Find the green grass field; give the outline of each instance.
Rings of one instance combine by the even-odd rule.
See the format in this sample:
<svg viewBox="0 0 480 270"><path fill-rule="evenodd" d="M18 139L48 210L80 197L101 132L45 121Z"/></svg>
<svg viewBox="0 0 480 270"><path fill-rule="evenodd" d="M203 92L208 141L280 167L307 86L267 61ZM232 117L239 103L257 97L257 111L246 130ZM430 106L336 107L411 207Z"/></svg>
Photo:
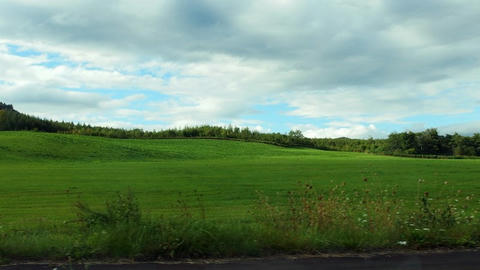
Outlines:
<svg viewBox="0 0 480 270"><path fill-rule="evenodd" d="M0 132L0 263L18 260L80 260L114 258L126 258L140 260L252 256L292 253L309 253L389 249L448 247L480 247L480 159L449 160L404 158L356 153L336 152L307 149L284 148L265 144L226 140L189 139L131 140L29 132Z"/></svg>
<svg viewBox="0 0 480 270"><path fill-rule="evenodd" d="M412 202L427 190L436 201L460 190L465 194L480 194L480 160L458 160L414 159L356 153L335 152L306 149L285 148L264 144L222 140L189 139L141 140L125 140L80 136L27 132L0 132L0 223L8 227L26 226L30 224L47 223L58 223L75 219L73 204L79 200L87 202L94 208L102 206L105 200L118 191L123 192L130 189L135 193L143 210L153 216L167 215L178 206L178 199L185 202L192 208L203 206L209 219L245 219L257 198L257 190L279 200L285 197L288 191L297 189L299 183L309 183L318 189L327 189L345 182L348 191L367 187L374 190L398 185L399 197ZM479 204L478 199L471 204Z"/></svg>

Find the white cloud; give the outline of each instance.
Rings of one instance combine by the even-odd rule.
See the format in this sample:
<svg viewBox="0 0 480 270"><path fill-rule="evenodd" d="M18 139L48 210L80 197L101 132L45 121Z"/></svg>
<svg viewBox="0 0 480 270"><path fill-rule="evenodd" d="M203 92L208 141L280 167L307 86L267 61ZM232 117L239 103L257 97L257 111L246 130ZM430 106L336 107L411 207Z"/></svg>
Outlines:
<svg viewBox="0 0 480 270"><path fill-rule="evenodd" d="M440 134L451 134L458 133L464 135L470 136L474 134L475 133L480 133L480 121L469 121L471 122L466 122L462 123L447 125L438 127L438 130Z"/></svg>
<svg viewBox="0 0 480 270"><path fill-rule="evenodd" d="M451 88L452 82L446 81L442 83L437 82L433 87L431 83L393 87L387 90L371 88L353 88L313 91L303 91L285 94L282 100L294 109L288 114L308 118L339 118L352 122L381 122L400 123L405 118L417 115L449 115L473 112L478 106L476 95L476 86L465 87L459 84Z"/></svg>
<svg viewBox="0 0 480 270"><path fill-rule="evenodd" d="M209 124L241 121L246 114L254 115L254 106L270 103L284 103L291 107L288 116L352 123L346 126L332 124L308 129L311 134L326 134L330 136L362 136L375 133L369 124L404 122L406 118L418 115L433 115L437 117L453 114L472 113L480 106L479 57L480 32L474 26L480 16L480 5L475 1L389 1L238 1L78 1L7 1L0 1L0 80L8 83L0 84L0 98L29 113L48 114L56 118L66 117L72 107L77 110L75 117L99 123L98 117L104 117L103 122L128 123L118 119L139 117L144 121L158 121L165 125ZM19 45L20 50L37 50L41 55L22 57L9 54L7 44ZM135 90L124 98L112 97L95 89L112 89L117 92ZM50 60L52 54L64 62L53 68L38 65ZM167 97L161 101L148 99L148 93L161 93ZM132 103L143 101L146 108L131 108ZM145 96L136 95L141 90Z"/></svg>
<svg viewBox="0 0 480 270"><path fill-rule="evenodd" d="M386 134L378 130L373 124L365 125L344 123L342 124L337 123L333 123L329 126L324 128L320 128L316 126L308 124L300 125L296 125L292 126L292 130L301 130L305 137L314 138L338 138L342 137L355 138L361 138L363 139L371 137L385 137Z"/></svg>

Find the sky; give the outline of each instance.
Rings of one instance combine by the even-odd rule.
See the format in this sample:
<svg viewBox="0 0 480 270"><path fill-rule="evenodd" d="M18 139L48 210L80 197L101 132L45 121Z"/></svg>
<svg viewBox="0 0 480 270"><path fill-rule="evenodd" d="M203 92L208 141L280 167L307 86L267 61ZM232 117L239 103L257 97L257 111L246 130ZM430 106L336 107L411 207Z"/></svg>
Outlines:
<svg viewBox="0 0 480 270"><path fill-rule="evenodd" d="M130 129L157 130L207 124L213 125L246 127L263 132L286 132L299 129L308 137L385 138L390 132L419 131L428 128L438 128L439 132L470 135L480 130L480 1L476 0L361 0L311 0L215 0L133 0L129 1L51 0L2 0L0 4L0 101L14 105L17 110L43 118Z"/></svg>

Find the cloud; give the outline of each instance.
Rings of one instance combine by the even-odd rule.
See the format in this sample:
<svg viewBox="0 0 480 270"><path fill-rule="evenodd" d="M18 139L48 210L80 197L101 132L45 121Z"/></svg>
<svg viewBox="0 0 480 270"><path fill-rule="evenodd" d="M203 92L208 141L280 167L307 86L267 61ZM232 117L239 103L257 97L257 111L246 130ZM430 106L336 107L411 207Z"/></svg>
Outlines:
<svg viewBox="0 0 480 270"><path fill-rule="evenodd" d="M319 91L307 91L284 94L283 101L293 108L288 114L308 118L341 118L348 121L359 122L381 122L400 123L405 118L417 115L448 115L474 112L478 106L474 87L459 87L452 89L447 87L452 83L445 82L443 87L438 87L426 84L420 85L413 92L407 87L393 87L387 90L366 88L342 89ZM435 88L434 95L430 92Z"/></svg>
<svg viewBox="0 0 480 270"><path fill-rule="evenodd" d="M301 122L319 120L352 122L349 127L321 126L309 129L314 134L362 136L373 133L369 124L385 123L398 124L415 115L430 115L438 119L446 115L472 113L479 107L480 33L478 27L472 27L480 16L480 5L474 0L459 2L454 0L422 1L327 1L250 1L181 0L175 1L93 1L89 0L59 1L7 0L0 2L0 81L0 97L21 106L26 112L47 113L59 119L68 114L68 108L77 108L75 116L86 120L121 123L122 117L139 117L141 121L158 121L163 125L183 125L195 123L231 123L252 115L262 122L261 115L255 115L255 106L276 103L288 104L289 110L286 115ZM10 51L7 44L40 53L28 57L16 55ZM165 96L162 100L148 100L157 93ZM121 94L115 95L105 94L105 88ZM277 114L274 121L282 122L284 115Z"/></svg>
<svg viewBox="0 0 480 270"><path fill-rule="evenodd" d="M330 123L328 127L320 128L314 125L309 124L297 125L292 126L292 130L301 130L304 136L311 138L338 138L342 137L355 138L359 138L363 139L371 137L386 137L386 134L384 132L377 130L374 124L365 125L346 123Z"/></svg>
<svg viewBox="0 0 480 270"><path fill-rule="evenodd" d="M480 121L472 121L468 122L449 125L447 125L438 127L438 130L440 134L451 134L458 133L462 135L465 135L470 136L476 133L480 133Z"/></svg>
<svg viewBox="0 0 480 270"><path fill-rule="evenodd" d="M475 1L459 4L453 1L431 2L424 4L399 4L388 1L376 5L372 0L360 5L355 1L347 1L323 3L312 1L283 1L274 5L269 1L244 1L240 3L219 1L174 1L170 2L140 1L134 3L123 1L114 6L111 2L72 1L67 5L57 2L45 5L27 1L3 1L1 6L3 21L0 27L3 36L15 40L39 40L45 43L71 49L84 50L83 60L90 53L112 58L121 57L122 61L134 59L151 58L184 63L207 61L219 54L237 58L279 62L286 68L303 74L290 83L297 85L302 81L311 89L355 85L389 84L393 81L418 81L419 79L453 75L443 71L447 67L456 72L474 67L478 64L477 50L478 32L471 27L464 27L474 21L480 10ZM439 17L445 18L441 23L430 19ZM451 29L446 35L443 29Z"/></svg>

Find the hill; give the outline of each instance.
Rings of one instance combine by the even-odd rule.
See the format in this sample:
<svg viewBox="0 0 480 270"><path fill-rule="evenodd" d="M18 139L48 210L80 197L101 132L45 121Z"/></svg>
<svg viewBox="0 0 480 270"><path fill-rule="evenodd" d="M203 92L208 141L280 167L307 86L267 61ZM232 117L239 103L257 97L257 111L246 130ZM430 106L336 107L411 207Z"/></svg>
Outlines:
<svg viewBox="0 0 480 270"><path fill-rule="evenodd" d="M158 131L146 131L139 129L126 130L124 129L101 127L42 119L14 111L13 106L0 103L0 131L15 131L22 130L95 136L112 138L131 139L195 138L210 138L259 142L289 147L305 147L326 150L348 151L419 157L458 156L480 156L480 132L470 137L457 134L449 135L439 135L436 129L428 129L422 132L411 132L393 133L389 135L388 139L356 139L342 138L330 139L306 138L299 130L291 131L287 134L273 133L262 133L250 130L248 128L209 126L184 127L183 129L170 129Z"/></svg>
<svg viewBox="0 0 480 270"><path fill-rule="evenodd" d="M229 140L199 139L159 139L155 140L121 139L65 134L57 134L38 132L14 131L0 132L0 160L15 160L44 162L55 161L142 161L175 160L215 159L234 158L258 158L264 156L309 155L321 153L317 150L298 151L294 149L274 146L268 144L251 142L247 143L241 141Z"/></svg>
<svg viewBox="0 0 480 270"><path fill-rule="evenodd" d="M195 202L194 191L204 194L211 216L242 216L251 205L257 190L272 194L294 189L298 182L307 182L319 186L330 186L334 183L348 182L348 188L354 189L364 184L362 179L369 178L369 184L399 185L407 198L418 192L418 178L429 180L428 186L436 191L438 182L448 181L462 187L479 187L475 184L480 173L479 160L435 160L400 158L367 154L280 147L268 144L227 140L195 139L176 139L148 140L116 139L77 135L31 132L0 132L0 163L2 199L0 203L0 219L19 222L23 218L35 218L42 216L48 219L71 218L71 204L81 196L94 205L101 204L106 195L131 188L137 192L142 203L149 206L149 211L159 214L172 207L181 192L188 202Z"/></svg>

